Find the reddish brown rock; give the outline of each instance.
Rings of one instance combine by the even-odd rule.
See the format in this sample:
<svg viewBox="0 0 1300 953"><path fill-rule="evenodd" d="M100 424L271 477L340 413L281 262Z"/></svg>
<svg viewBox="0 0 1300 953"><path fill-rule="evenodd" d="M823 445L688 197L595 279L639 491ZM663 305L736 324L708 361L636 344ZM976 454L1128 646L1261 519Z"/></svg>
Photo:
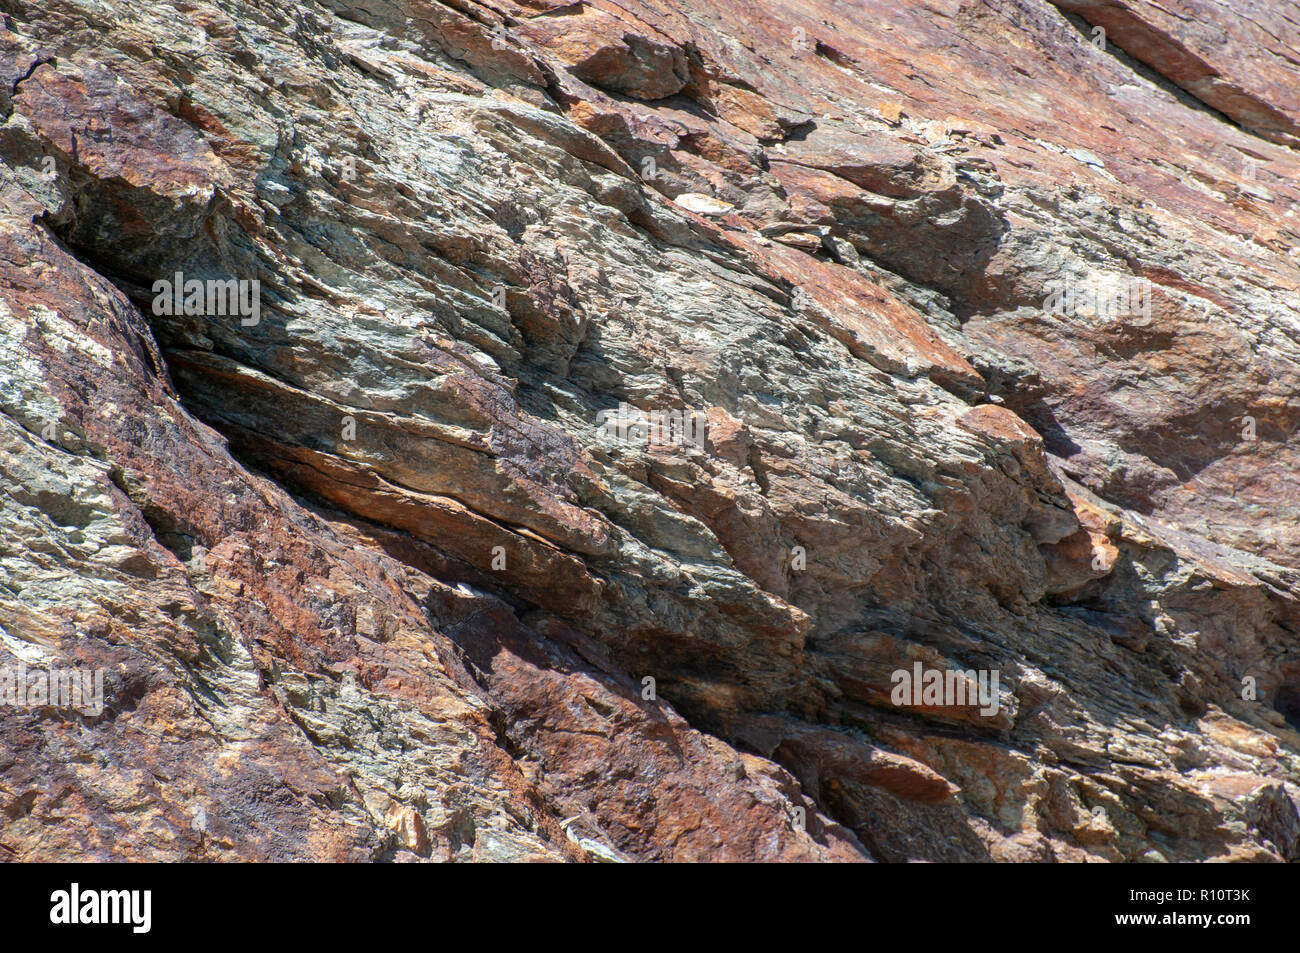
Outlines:
<svg viewBox="0 0 1300 953"><path fill-rule="evenodd" d="M1295 860L1300 749L1300 534L1296 184L1285 21L1269 9L1244 19L1204 5L1110 4L1109 39L1165 75L1152 81L1048 2L823 3L452 3L131 5L110 23L86 0L12 0L0 36L0 260L0 538L0 659L104 669L106 710L92 717L47 705L0 711L0 845L19 859L662 860ZM176 275L260 283L258 316L155 311L155 283ZM893 675L916 666L1000 675L995 705L893 698ZM652 441L628 412L703 416L700 438ZM1101 281L1136 288L1117 315L1080 292ZM1176 83L1238 124L1170 90Z"/></svg>
<svg viewBox="0 0 1300 953"><path fill-rule="evenodd" d="M1261 136L1292 146L1300 144L1300 108L1294 94L1300 74L1294 51L1300 43L1300 24L1287 5L1252 0L1231 4L1209 0L1183 0L1163 4L1109 0L1051 0L1061 9L1080 16L1089 24L1097 41L1112 43L1183 90Z"/></svg>

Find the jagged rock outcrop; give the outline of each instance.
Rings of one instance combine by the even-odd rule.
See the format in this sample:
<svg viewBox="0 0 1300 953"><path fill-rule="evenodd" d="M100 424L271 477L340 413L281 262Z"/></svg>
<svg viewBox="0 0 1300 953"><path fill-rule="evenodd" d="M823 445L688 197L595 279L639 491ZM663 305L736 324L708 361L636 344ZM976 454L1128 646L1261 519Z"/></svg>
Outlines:
<svg viewBox="0 0 1300 953"><path fill-rule="evenodd" d="M1099 5L1031 0L829 3L358 0L104 4L87 0L0 0L0 303L0 662L103 669L104 710L89 714L49 705L0 708L0 851L16 859L893 860L1293 860L1300 856L1300 286L1294 17L1258 2L1246 24L1204 0ZM989 696L956 704L896 695L896 674L917 668L997 673ZM185 281L256 283L256 309L184 305ZM687 440L610 431L632 409L700 423ZM1126 288L1118 309L1081 289Z"/></svg>

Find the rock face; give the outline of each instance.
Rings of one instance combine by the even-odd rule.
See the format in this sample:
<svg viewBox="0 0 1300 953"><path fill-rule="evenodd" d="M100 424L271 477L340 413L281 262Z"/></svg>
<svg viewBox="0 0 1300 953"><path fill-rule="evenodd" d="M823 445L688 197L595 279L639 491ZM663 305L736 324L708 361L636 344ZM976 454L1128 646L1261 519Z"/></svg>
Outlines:
<svg viewBox="0 0 1300 953"><path fill-rule="evenodd" d="M1300 163L1300 24L1286 2L970 0L527 2L456 0L0 0L0 668L101 671L104 704L80 710L46 699L0 707L0 856L11 859L306 860L1156 861L1300 859Z"/></svg>

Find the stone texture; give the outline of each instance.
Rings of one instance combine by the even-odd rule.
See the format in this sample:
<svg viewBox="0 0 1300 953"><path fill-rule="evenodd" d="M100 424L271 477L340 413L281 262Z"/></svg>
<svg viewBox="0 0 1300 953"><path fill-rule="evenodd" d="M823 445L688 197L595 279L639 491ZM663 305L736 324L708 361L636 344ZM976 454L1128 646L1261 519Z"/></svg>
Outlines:
<svg viewBox="0 0 1300 953"><path fill-rule="evenodd" d="M1300 194L1284 89L1300 80L1280 11L1263 3L1241 28L1219 8L1220 42L1137 3L1119 4L1107 36L1152 71L1091 43L1086 5L1036 0L790 3L339 0L109 4L100 0L1 0L0 220L0 658L105 668L107 708L95 717L46 708L0 710L0 849L16 859L679 860L1296 860L1300 821L1300 440L1300 280L1294 255ZM261 316L155 314L153 283L175 275L260 281ZM915 666L1000 673L997 711L891 700L891 674ZM1044 312L1050 281L1147 280L1152 320ZM708 439L675 445L606 439L600 417L621 407L704 414Z"/></svg>
<svg viewBox="0 0 1300 953"><path fill-rule="evenodd" d="M1293 4L1263 0L1182 0L1162 4L1108 0L1053 0L1056 6L1085 20L1093 36L1115 45L1177 87L1251 131L1270 140L1293 146L1300 144L1300 105L1295 94L1297 48L1300 44L1300 18ZM1099 26L1105 34L1092 33Z"/></svg>

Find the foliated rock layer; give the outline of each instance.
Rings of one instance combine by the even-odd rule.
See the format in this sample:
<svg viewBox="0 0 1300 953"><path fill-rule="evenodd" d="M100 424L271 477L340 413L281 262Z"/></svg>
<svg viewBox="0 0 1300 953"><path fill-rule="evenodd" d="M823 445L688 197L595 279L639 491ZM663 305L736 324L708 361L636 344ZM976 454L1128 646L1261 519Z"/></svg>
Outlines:
<svg viewBox="0 0 1300 953"><path fill-rule="evenodd" d="M0 666L103 671L102 710L33 703L0 707L0 856L23 860L1293 860L1300 856L1300 273L1295 101L1300 26L1287 4L1101 4L1008 0L560 3L0 0Z"/></svg>

